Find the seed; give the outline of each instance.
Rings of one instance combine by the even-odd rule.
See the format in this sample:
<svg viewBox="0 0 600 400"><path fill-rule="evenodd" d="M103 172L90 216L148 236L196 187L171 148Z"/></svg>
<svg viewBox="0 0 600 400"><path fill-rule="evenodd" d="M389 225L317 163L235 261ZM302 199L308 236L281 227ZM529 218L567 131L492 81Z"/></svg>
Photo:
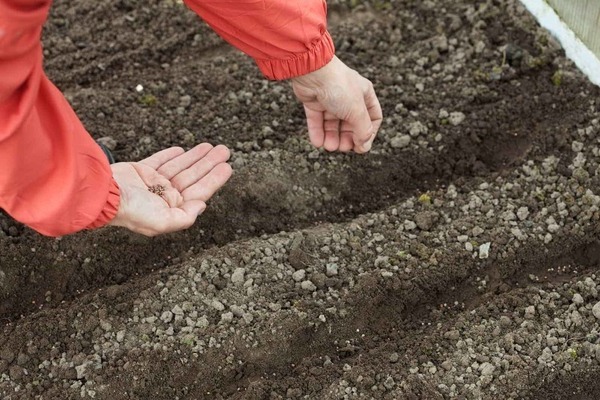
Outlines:
<svg viewBox="0 0 600 400"><path fill-rule="evenodd" d="M165 191L165 190L164 186L160 185L156 185L148 187L148 189L150 192L162 197Z"/></svg>

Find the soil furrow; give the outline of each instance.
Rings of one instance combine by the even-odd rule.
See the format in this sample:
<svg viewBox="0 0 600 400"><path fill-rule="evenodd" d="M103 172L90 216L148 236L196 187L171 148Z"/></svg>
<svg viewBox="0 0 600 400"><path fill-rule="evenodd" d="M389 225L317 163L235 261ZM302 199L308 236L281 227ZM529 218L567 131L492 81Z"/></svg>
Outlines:
<svg viewBox="0 0 600 400"><path fill-rule="evenodd" d="M594 189L589 179L577 175L548 181L560 186L559 197L551 196L559 186L546 185L540 194L531 182L545 183L558 166L557 159L550 157L538 164L531 162L492 182L473 183L430 192L433 204L419 204L414 197L385 212L365 215L350 223L314 228L299 234L284 234L211 250L203 257L122 287L84 296L67 308L75 319L70 327L56 327L38 334L49 336L56 334L82 336L81 347L65 350L86 354L103 339L105 329L129 331L127 355L107 347L103 354L108 363L123 356L136 366L108 379L108 386L86 387L91 390L102 390L110 399L122 393L126 382L137 382L135 378L142 371L149 376L160 376L171 383L157 394L154 378L140 382L128 390L130 396L147 397L150 389L157 398L171 398L176 395L195 397L209 393L216 397L227 397L249 385L239 396L253 399L268 389L277 393L288 388L319 397L324 383L333 384L337 375L346 373L343 364L369 367L370 349L388 348L384 344L399 346L406 340L407 356L428 351L428 346L415 346L412 340L427 345L427 334L420 340L420 327L429 325L427 308L420 317L417 305L437 301L437 293L458 284L470 275L499 275L510 280L518 256L521 260L519 273L535 272L544 261L572 247L577 253L585 238L598 233L590 216L597 212L598 197L580 188ZM559 227L548 246L539 246L547 239L548 210L568 198L581 208L570 219L559 213L560 207L550 213ZM172 306L176 315L189 313L191 322L202 314L210 327L201 337L189 336L176 319L171 326ZM50 310L17 323L7 339L13 341L19 331L30 332L31 322L47 328L61 310ZM460 237L460 229L480 241L492 240L492 258L480 260L472 242L470 251ZM223 312L228 306L242 319L252 313L254 330L229 330ZM335 366L326 375L296 385L296 377L324 362L326 355ZM232 272L241 268L259 285L245 293L235 284ZM528 203L533 214L519 223L512 218L512 210L520 209ZM491 221L486 213L476 213L488 203L493 204L503 223ZM431 213L450 220L449 224L427 223L420 218ZM146 331L149 319L153 314L166 324L156 330ZM294 283L292 271L301 269L311 284ZM332 261L337 264L337 273L326 275L320 272ZM197 348L202 362L196 362L185 346ZM484 289L492 281L485 277L474 281ZM216 354L230 354L231 360L224 365ZM254 304L253 308L236 310L236 304ZM102 310L97 317L87 311L91 306ZM502 188L506 196L493 196L495 188ZM533 208L530 196L537 196L539 208ZM528 188L521 192L506 191L510 187ZM121 311L108 311L115 301ZM186 364L186 374L179 373L182 361ZM209 334L214 345L205 348ZM414 219L419 222L419 230L409 222ZM176 352L163 347L176 346ZM343 256L342 264L333 260ZM45 343L39 336L34 342ZM510 286L504 296L510 297ZM214 357L215 363L206 362Z"/></svg>
<svg viewBox="0 0 600 400"><path fill-rule="evenodd" d="M201 218L197 226L184 233L156 239L145 239L125 233L94 233L64 238L58 242L40 238L27 231L2 242L4 258L6 282L3 301L0 305L0 317L12 318L43 303L48 291L56 291L53 303L71 298L81 292L127 280L131 277L178 262L201 249L267 233L293 230L320 223L345 221L363 213L377 211L415 194L425 193L453 182L462 182L475 176L491 177L521 163L525 157L538 159L557 152L554 143L566 140L569 134L553 129L553 122L540 119L528 119L524 127L513 123L512 129L497 131L489 128L478 134L479 128L459 134L449 132L440 144L441 149L417 149L408 151L374 154L368 157L333 157L311 153L303 157L288 151L280 152L275 162L279 169L274 175L271 162L261 160L272 157L267 153L257 153L253 157L239 156L244 163L232 181ZM498 108L497 102L477 107L473 114L485 115ZM565 96L563 106L568 109L582 107L578 99ZM520 110L509 108L502 114L496 111L496 118L509 118ZM29 275L22 276L21 265L29 265ZM115 247L115 243L130 243L129 247ZM40 256L58 253L56 259ZM12 263L17 270L9 268ZM537 122L537 130L532 129Z"/></svg>

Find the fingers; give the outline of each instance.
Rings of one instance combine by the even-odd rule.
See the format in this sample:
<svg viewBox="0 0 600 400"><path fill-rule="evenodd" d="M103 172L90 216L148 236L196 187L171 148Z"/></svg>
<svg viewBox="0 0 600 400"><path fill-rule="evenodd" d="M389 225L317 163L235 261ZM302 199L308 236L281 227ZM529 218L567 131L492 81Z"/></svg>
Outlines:
<svg viewBox="0 0 600 400"><path fill-rule="evenodd" d="M180 147L173 147L160 151L145 159L139 162L151 167L155 170L174 158L179 156L186 152Z"/></svg>
<svg viewBox="0 0 600 400"><path fill-rule="evenodd" d="M184 200L188 201L192 199L197 200L207 201L228 181L232 174L232 169L230 165L225 163L221 163L215 167L206 175L196 183L186 189L182 193Z"/></svg>
<svg viewBox="0 0 600 400"><path fill-rule="evenodd" d="M341 127L342 127L340 136L340 140L339 151L342 152L348 152L352 150L354 146L353 138L352 136L353 132L349 128L345 122L342 122Z"/></svg>
<svg viewBox="0 0 600 400"><path fill-rule="evenodd" d="M168 232L172 232L189 228L193 225L199 215L206 209L206 204L202 201L198 200L186 201L180 208L172 209L171 208L170 225Z"/></svg>
<svg viewBox="0 0 600 400"><path fill-rule="evenodd" d="M371 149L366 147L366 144L370 139L372 135L373 126L366 108L364 105L360 105L350 115L348 121L352 127L353 135L353 139L355 146L355 152L362 153L369 151Z"/></svg>
<svg viewBox="0 0 600 400"><path fill-rule="evenodd" d="M203 157L195 163L177 174L176 176L171 179L171 183L175 188L181 192L185 191L189 187L193 185L204 177L219 164L224 163L230 158L230 152L228 148L222 145L219 145L212 149Z"/></svg>
<svg viewBox="0 0 600 400"><path fill-rule="evenodd" d="M323 147L325 139L324 125L323 127L324 117L322 111L316 111L310 109L305 105L304 107L306 116L310 142L314 146L318 148Z"/></svg>
<svg viewBox="0 0 600 400"><path fill-rule="evenodd" d="M338 150L340 143L340 121L337 117L330 113L326 112L324 114L324 119L323 128L325 133L325 137L324 141L323 146L327 151L334 151Z"/></svg>
<svg viewBox="0 0 600 400"><path fill-rule="evenodd" d="M166 209L161 221L145 232L140 232L148 236L155 236L161 234L179 231L182 230L187 229L193 225L199 215L203 213L206 208L206 204L202 201L198 200L194 200L190 201L187 201L178 208L174 208Z"/></svg>
<svg viewBox="0 0 600 400"><path fill-rule="evenodd" d="M334 122L328 123L333 118L327 118L327 113L336 116L340 121L347 122L350 127L347 131L352 131L353 149L360 154L369 151L383 118L381 108L374 89L372 83L334 57L330 63L318 70L292 80L295 95L304 103L308 121L311 143L317 147L324 147L330 151L339 149L344 150L348 147L347 139L338 126L331 126Z"/></svg>
<svg viewBox="0 0 600 400"><path fill-rule="evenodd" d="M329 101L324 112L316 111L305 106L311 143L316 147L323 147L328 151L341 151L345 152L353 150L358 153L364 153L370 150L383 119L382 110L374 89L370 81L359 76L361 82L355 86L357 96L351 96L348 92L345 98L344 107ZM348 132L352 141L352 146L348 141ZM335 95L330 98L336 99Z"/></svg>
<svg viewBox="0 0 600 400"><path fill-rule="evenodd" d="M205 202L197 200L193 200L189 201L186 201L181 208L188 216L189 219L194 219L190 225L191 226L197 217L203 213L206 208Z"/></svg>
<svg viewBox="0 0 600 400"><path fill-rule="evenodd" d="M373 86L370 81L363 79L364 105L360 107L360 110L356 111L356 119L353 123L354 137L354 150L358 153L364 153L369 151L380 127L382 122L383 116L381 107Z"/></svg>
<svg viewBox="0 0 600 400"><path fill-rule="evenodd" d="M188 151L169 160L156 169L159 173L169 180L181 172L193 165L200 160L214 148L210 143L202 143Z"/></svg>

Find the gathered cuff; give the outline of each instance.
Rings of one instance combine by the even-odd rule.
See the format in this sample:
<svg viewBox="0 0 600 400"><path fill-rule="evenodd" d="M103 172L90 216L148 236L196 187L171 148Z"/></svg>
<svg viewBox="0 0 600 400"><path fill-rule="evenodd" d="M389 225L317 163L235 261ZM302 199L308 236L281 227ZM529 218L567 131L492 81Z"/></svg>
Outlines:
<svg viewBox="0 0 600 400"><path fill-rule="evenodd" d="M307 52L295 55L294 57L285 59L259 59L255 60L260 70L268 79L277 80L285 80L301 76L315 71L323 67L331 61L335 54L335 47L329 32L324 31L323 35L313 43L312 47Z"/></svg>
<svg viewBox="0 0 600 400"><path fill-rule="evenodd" d="M96 220L85 229L94 229L102 227L106 225L116 217L119 208L120 202L120 191L119 187L114 178L111 178L111 182L109 188L109 192L107 200L105 205L102 211Z"/></svg>

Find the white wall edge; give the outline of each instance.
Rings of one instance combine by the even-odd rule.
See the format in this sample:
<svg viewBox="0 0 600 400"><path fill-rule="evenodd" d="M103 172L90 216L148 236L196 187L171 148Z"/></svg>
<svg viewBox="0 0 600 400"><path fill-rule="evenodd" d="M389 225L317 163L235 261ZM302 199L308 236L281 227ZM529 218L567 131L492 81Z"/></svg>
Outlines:
<svg viewBox="0 0 600 400"><path fill-rule="evenodd" d="M600 61L596 55L583 43L564 21L562 21L551 6L543 0L521 0L522 4L533 14L541 26L551 32L561 44L566 54L589 79L595 84L600 86Z"/></svg>

